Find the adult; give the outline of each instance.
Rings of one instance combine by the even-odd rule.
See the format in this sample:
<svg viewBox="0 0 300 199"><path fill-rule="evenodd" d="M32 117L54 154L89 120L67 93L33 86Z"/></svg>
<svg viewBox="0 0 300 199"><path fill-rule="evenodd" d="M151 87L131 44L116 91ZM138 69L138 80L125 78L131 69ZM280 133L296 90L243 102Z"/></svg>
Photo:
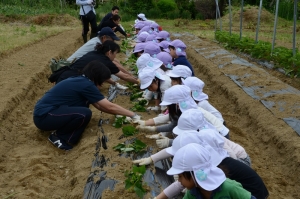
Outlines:
<svg viewBox="0 0 300 199"><path fill-rule="evenodd" d="M108 20L114 15L118 15L119 11L119 7L117 6L113 6L112 9L112 11L104 16L101 21L99 25L100 26L102 26L102 23Z"/></svg>
<svg viewBox="0 0 300 199"><path fill-rule="evenodd" d="M139 81L136 79L131 75L126 74L119 70L119 69L113 62L116 56L116 54L120 52L120 46L114 42L109 40L107 40L102 44L98 43L96 47L96 51L92 51L86 54L79 59L77 61L70 65L70 70L67 70L62 73L58 79L56 83L57 83L69 77L79 75L81 70L82 70L85 65L94 60L97 60L102 62L105 66L109 68L110 72L120 78L126 81L131 82L135 84L139 84ZM110 79L110 80L107 81L112 84L117 86L120 89L122 89L122 85L119 84Z"/></svg>
<svg viewBox="0 0 300 199"><path fill-rule="evenodd" d="M127 38L128 35L126 33L120 26L121 17L118 15L113 15L111 18L106 21L105 21L100 25L97 27L98 31L100 31L105 27L109 27L115 32L119 32Z"/></svg>
<svg viewBox="0 0 300 199"><path fill-rule="evenodd" d="M98 32L98 36L91 39L86 43L82 46L74 53L67 59L67 61L72 62L74 62L79 59L84 55L89 52L94 51L97 44L98 43L100 43L101 44L107 40L117 41L120 40L115 34L111 28L107 27L105 27L100 31ZM121 64L118 59L114 59L113 61L114 63L122 72L126 74L131 75Z"/></svg>
<svg viewBox="0 0 300 199"><path fill-rule="evenodd" d="M98 88L106 81L109 79L111 74L109 68L104 66L100 61L92 61L83 68L82 75L66 79L53 87L37 102L34 109L33 118L35 125L40 129L46 131L54 131L48 138L50 142L60 149L65 150L69 150L73 148L73 145L77 143L89 122L92 115L89 105L91 104L96 108L101 111L112 114L116 114L128 116L135 120L139 118L135 113L125 109L122 107L108 101L101 93Z"/></svg>
<svg viewBox="0 0 300 199"><path fill-rule="evenodd" d="M82 25L83 29L82 30L82 35L84 43L88 42L87 41L87 34L89 31L89 23L91 26L91 30L90 39L91 39L97 35L97 30L96 13L94 7L96 3L95 2L97 1L91 0L76 0L76 4L79 5L80 5L80 12L79 12Z"/></svg>

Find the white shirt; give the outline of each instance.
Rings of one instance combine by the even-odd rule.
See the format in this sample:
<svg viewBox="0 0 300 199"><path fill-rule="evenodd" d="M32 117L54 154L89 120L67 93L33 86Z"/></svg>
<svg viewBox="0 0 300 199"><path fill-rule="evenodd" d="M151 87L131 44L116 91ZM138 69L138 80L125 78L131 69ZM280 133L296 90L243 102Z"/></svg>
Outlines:
<svg viewBox="0 0 300 199"><path fill-rule="evenodd" d="M222 122L224 122L224 120L221 113L213 106L206 100L203 100L199 102L198 105L200 107L209 112L215 116Z"/></svg>
<svg viewBox="0 0 300 199"><path fill-rule="evenodd" d="M95 37L93 38L88 41L82 46L66 60L70 62L71 62L75 59L77 60L81 58L81 57L87 53L95 50L95 47L97 43L100 43L101 45L101 42L99 38L100 37Z"/></svg>
<svg viewBox="0 0 300 199"><path fill-rule="evenodd" d="M94 6L90 4L87 4L87 0L76 0L76 4L79 5L80 5L80 10L79 14L81 15L85 15L86 14L91 10L93 10L93 11L96 15L95 9L94 11Z"/></svg>

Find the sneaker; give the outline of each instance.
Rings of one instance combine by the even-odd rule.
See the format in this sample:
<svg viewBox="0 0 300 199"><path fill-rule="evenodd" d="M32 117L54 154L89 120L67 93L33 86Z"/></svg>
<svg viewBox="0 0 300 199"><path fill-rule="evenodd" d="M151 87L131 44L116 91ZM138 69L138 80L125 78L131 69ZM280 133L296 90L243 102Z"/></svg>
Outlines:
<svg viewBox="0 0 300 199"><path fill-rule="evenodd" d="M127 87L122 85L116 82L116 88L120 89L121 90L125 90L129 88Z"/></svg>
<svg viewBox="0 0 300 199"><path fill-rule="evenodd" d="M57 134L53 133L49 136L48 140L54 145L58 148L64 150L66 150L67 151L72 149L73 147L65 142L65 141L56 136L56 135Z"/></svg>

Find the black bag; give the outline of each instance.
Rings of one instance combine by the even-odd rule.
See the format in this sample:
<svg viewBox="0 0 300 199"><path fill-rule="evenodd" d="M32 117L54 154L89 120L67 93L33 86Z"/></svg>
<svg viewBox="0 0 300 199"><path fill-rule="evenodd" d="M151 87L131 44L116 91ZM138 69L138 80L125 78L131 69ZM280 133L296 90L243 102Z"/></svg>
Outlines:
<svg viewBox="0 0 300 199"><path fill-rule="evenodd" d="M91 10L87 13L86 14L82 5L82 9L84 13L84 14L83 18L84 16L88 21L92 21L96 16L94 12L92 11L94 10Z"/></svg>
<svg viewBox="0 0 300 199"><path fill-rule="evenodd" d="M55 84L63 72L68 71L66 70L70 70L70 67L68 66L64 66L60 68L52 73L48 78L48 80L52 83L54 83L55 81Z"/></svg>

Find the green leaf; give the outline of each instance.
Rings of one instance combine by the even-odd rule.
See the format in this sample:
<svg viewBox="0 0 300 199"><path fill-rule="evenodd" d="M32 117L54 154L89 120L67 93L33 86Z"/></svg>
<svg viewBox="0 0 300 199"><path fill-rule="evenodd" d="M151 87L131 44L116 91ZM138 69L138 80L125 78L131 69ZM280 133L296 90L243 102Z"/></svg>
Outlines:
<svg viewBox="0 0 300 199"><path fill-rule="evenodd" d="M145 148L146 148L147 145L141 141L137 139L136 139L133 144L133 145L135 152L139 152L143 150Z"/></svg>
<svg viewBox="0 0 300 199"><path fill-rule="evenodd" d="M139 166L137 166L133 165L132 171L135 173L139 173L143 175L146 171L146 169L145 165Z"/></svg>
<svg viewBox="0 0 300 199"><path fill-rule="evenodd" d="M122 148L125 148L127 146L123 143L120 143L112 148L115 150L118 150L116 151L122 152Z"/></svg>
<svg viewBox="0 0 300 199"><path fill-rule="evenodd" d="M143 198L143 197L145 194L146 193L145 190L142 190L144 189L137 186L134 186L134 190L138 196L139 198Z"/></svg>
<svg viewBox="0 0 300 199"><path fill-rule="evenodd" d="M122 128L122 131L125 137L128 137L134 135L138 132L135 127L131 126L126 126Z"/></svg>
<svg viewBox="0 0 300 199"><path fill-rule="evenodd" d="M125 189L128 189L133 186L133 183L131 183L130 179L126 179L125 182Z"/></svg>

